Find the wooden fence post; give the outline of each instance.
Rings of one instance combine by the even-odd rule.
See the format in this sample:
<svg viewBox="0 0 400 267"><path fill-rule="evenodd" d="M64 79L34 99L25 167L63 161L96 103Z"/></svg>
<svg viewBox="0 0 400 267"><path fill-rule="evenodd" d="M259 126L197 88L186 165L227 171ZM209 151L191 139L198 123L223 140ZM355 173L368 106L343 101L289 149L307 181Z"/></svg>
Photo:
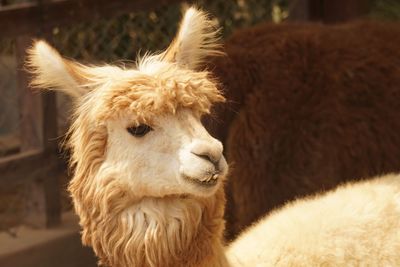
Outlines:
<svg viewBox="0 0 400 267"><path fill-rule="evenodd" d="M29 89L29 79L24 69L24 65L27 48L31 47L32 38L29 36L21 36L16 38L18 69L18 83L19 99L21 152L36 150L41 150L47 160L41 163L45 165L51 165L55 168L50 168L50 172L37 179L31 180L27 179L27 194L25 222L38 227L49 227L57 225L60 221L60 189L56 175L57 163L57 144L55 140L57 136L56 105L56 101L54 93L48 93L44 94L34 93ZM38 168L44 167L42 166L31 166Z"/></svg>

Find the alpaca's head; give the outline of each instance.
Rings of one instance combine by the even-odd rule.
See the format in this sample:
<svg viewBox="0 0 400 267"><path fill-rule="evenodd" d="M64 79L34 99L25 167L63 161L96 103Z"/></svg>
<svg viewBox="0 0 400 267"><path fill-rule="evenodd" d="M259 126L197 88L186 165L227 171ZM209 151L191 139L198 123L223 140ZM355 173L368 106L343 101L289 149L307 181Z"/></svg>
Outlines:
<svg viewBox="0 0 400 267"><path fill-rule="evenodd" d="M53 88L65 92L74 98L76 110L71 132L72 162L75 168L76 187L78 194L85 194L84 188L91 179L99 180L112 177L135 197L162 197L170 195L192 195L201 197L213 195L226 175L227 165L222 153L222 144L207 133L201 122L202 115L209 113L212 103L225 101L215 82L206 71L199 70L205 57L219 52L216 37L218 31L203 12L191 8L186 12L177 35L166 51L156 55L144 56L133 68L113 66L87 66L62 58L57 51L42 41L37 41L29 52L29 66L34 75L33 85L43 88Z"/></svg>

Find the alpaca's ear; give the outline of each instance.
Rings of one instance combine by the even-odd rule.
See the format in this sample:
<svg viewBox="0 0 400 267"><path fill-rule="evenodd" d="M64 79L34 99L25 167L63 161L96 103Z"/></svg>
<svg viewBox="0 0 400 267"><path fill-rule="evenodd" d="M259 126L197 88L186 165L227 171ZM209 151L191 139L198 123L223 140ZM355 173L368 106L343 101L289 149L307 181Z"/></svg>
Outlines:
<svg viewBox="0 0 400 267"><path fill-rule="evenodd" d="M175 38L167 49L162 55L163 60L171 62L175 62L179 65L191 69L195 69L199 67L207 56L218 55L222 55L221 46L219 42L219 36L220 30L217 25L218 23L210 19L206 13L193 7L186 10L180 25L179 30Z"/></svg>
<svg viewBox="0 0 400 267"><path fill-rule="evenodd" d="M85 83L85 77L82 71L84 66L69 60L62 58L56 50L44 41L35 41L33 46L26 52L28 53L26 65L29 72L33 74L31 85L38 88L59 90L75 98L78 98L88 92L88 88L82 85Z"/></svg>

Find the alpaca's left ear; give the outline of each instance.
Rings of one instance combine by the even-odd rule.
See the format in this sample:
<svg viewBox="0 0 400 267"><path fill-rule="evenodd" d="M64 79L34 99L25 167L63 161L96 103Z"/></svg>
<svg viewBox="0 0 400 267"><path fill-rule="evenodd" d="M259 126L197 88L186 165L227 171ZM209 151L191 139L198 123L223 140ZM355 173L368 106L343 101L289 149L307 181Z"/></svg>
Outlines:
<svg viewBox="0 0 400 267"><path fill-rule="evenodd" d="M71 96L76 99L84 95L91 90L85 85L87 82L87 77L86 70L90 67L86 67L78 63L65 59L52 47L44 41L40 40L41 41L35 41L31 49L27 51L28 55L26 65L29 72L33 75L31 83L32 86L44 89L59 90Z"/></svg>
<svg viewBox="0 0 400 267"><path fill-rule="evenodd" d="M165 52L161 55L163 60L171 62L175 62L179 65L193 70L199 68L207 56L222 55L221 46L219 42L219 36L220 30L217 26L217 22L210 19L206 13L191 6L185 13L180 25L179 30L175 38Z"/></svg>

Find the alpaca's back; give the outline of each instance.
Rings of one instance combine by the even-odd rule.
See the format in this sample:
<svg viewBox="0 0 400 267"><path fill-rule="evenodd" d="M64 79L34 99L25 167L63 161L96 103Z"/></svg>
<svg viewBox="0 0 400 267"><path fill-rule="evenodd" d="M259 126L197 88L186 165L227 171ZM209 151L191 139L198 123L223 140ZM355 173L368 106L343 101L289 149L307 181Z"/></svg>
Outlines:
<svg viewBox="0 0 400 267"><path fill-rule="evenodd" d="M269 215L252 227L244 232L230 247L228 251L229 258L235 259L234 255L240 255L237 260L233 260L233 266L393 266L400 266L400 175L388 175L374 180L344 185L333 191L323 195L296 201Z"/></svg>

